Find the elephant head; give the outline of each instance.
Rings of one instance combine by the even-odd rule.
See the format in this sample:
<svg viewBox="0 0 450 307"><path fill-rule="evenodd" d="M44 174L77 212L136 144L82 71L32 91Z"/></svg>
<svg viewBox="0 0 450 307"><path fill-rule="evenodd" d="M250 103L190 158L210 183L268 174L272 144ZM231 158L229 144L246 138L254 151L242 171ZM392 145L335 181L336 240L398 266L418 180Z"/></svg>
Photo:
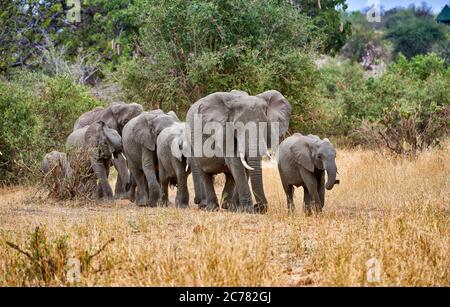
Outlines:
<svg viewBox="0 0 450 307"><path fill-rule="evenodd" d="M315 168L327 171L327 176L326 189L331 190L336 182L337 169L335 160L336 156L336 152L331 142L327 139L322 140L318 137L313 135L304 136L299 134L299 139L291 149L291 150L296 158L296 162L303 166L303 167L313 173Z"/></svg>
<svg viewBox="0 0 450 307"><path fill-rule="evenodd" d="M167 128L164 132L169 134L172 138L171 147L171 151L172 155L180 161L182 161L183 157L186 158L190 156L190 150L189 143L186 137L185 131L186 125L185 123L177 123Z"/></svg>
<svg viewBox="0 0 450 307"><path fill-rule="evenodd" d="M230 122L234 127L238 145L238 154L243 154L247 158L251 153L262 156L276 142L271 140L270 132L271 124L279 123L278 137L287 132L291 113L291 108L290 104L282 94L274 90L265 92L256 96L251 96L242 91L234 90L228 93L222 92L212 94L202 99L198 109L204 123L213 122L217 122L223 125ZM257 134L255 138L249 139L249 134L247 129L252 127L247 124L255 124ZM216 132L217 140L216 146L225 146L221 144L223 136ZM260 123L267 124L265 132L260 130ZM264 141L259 151L258 149L258 142L262 137ZM224 129L223 133L226 133Z"/></svg>
<svg viewBox="0 0 450 307"><path fill-rule="evenodd" d="M160 109L142 113L139 117L137 123L133 128L133 133L137 141L148 149L152 151L156 151L157 138L162 131L163 130L177 122L178 122L178 118L173 112L165 113Z"/></svg>
<svg viewBox="0 0 450 307"><path fill-rule="evenodd" d="M122 153L123 148L121 138L119 134L116 130L109 127L102 121L98 121L88 127L85 137L86 139L86 143L98 149L99 158L106 158L112 156L117 157L118 154Z"/></svg>
<svg viewBox="0 0 450 307"><path fill-rule="evenodd" d="M118 131L121 136L122 133L122 129L130 120L139 115L143 112L143 108L140 104L132 103L128 104L122 103L114 103L105 110L102 115L100 119L102 121L109 127Z"/></svg>
<svg viewBox="0 0 450 307"><path fill-rule="evenodd" d="M237 150L234 154L239 156L244 167L250 170L250 177L254 193L258 204L267 202L264 195L262 178L261 159L276 142L271 135L271 129L276 122L279 128L276 136L277 138L287 132L292 108L289 102L282 94L277 91L273 90L262 93L256 96L250 96L246 92L233 90L233 91L212 94L202 99L198 109L204 123L211 122L219 122L222 126L230 122L234 127L235 144L237 145ZM218 138L216 146L226 146L219 141L225 139L226 130L224 128L221 135L216 133ZM256 129L251 138L249 129L253 126Z"/></svg>

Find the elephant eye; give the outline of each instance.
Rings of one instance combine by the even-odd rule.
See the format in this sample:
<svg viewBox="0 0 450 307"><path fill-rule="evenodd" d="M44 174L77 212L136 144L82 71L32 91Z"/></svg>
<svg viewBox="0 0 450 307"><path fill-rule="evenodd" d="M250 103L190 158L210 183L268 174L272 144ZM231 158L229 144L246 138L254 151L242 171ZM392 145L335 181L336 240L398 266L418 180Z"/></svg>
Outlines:
<svg viewBox="0 0 450 307"><path fill-rule="evenodd" d="M319 158L317 159L322 159L322 155L320 154L319 153L317 157Z"/></svg>

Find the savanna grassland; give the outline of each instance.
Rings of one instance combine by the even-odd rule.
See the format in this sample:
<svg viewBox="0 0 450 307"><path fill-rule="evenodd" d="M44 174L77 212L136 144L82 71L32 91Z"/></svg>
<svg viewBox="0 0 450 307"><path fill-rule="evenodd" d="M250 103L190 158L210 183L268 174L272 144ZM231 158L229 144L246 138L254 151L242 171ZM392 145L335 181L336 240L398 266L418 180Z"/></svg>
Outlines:
<svg viewBox="0 0 450 307"><path fill-rule="evenodd" d="M58 202L47 199L45 190L35 187L8 187L0 190L0 286L49 285L117 286L121 285L208 286L314 286L322 285L343 286L450 286L450 142L443 149L426 152L415 159L394 156L387 153L355 149L338 151L337 162L341 184L328 193L324 212L320 216L305 217L301 209L303 194L300 188L296 192L296 212L291 217L287 213L285 199L276 167L269 165L264 169L265 189L271 206L267 215L257 215L200 211L192 203L190 209L184 210L173 208L139 208L125 200L112 204L87 204L80 202ZM82 261L81 281L71 284L66 279L66 260L73 257L90 261ZM372 258L378 259L381 268L379 282L367 282L367 261ZM39 240L32 240L37 226L42 235ZM17 248L29 255L21 254ZM219 178L217 186L222 186Z"/></svg>

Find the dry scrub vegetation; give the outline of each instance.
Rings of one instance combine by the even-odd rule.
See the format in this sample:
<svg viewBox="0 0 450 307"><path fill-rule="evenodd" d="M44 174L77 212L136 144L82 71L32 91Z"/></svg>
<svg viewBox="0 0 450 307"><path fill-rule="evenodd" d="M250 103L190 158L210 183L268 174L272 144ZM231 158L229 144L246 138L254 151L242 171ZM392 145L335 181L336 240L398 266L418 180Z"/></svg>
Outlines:
<svg viewBox="0 0 450 307"><path fill-rule="evenodd" d="M293 216L288 216L283 192L276 168L265 168L265 186L270 205L268 215L255 215L220 212L211 213L198 211L193 205L187 210L168 208L139 208L126 201L120 201L115 204L86 204L74 201L60 202L47 200L44 191L29 187L0 188L0 286L30 285L101 285L110 286L114 285L261 286L304 286L327 285L347 286L426 285L450 285L450 142L442 149L424 153L415 160L364 150L340 150L337 157L341 183L328 193L324 214L316 217L305 217L301 211L302 193L300 188L296 192L297 210ZM63 264L71 257L91 260L82 270L80 283L71 284L66 279L67 268ZM367 282L367 260L374 257L381 262L380 283ZM41 261L36 263L10 246L7 242L12 242ZM41 249L36 246L36 227L39 227ZM43 276L43 265L57 264Z"/></svg>

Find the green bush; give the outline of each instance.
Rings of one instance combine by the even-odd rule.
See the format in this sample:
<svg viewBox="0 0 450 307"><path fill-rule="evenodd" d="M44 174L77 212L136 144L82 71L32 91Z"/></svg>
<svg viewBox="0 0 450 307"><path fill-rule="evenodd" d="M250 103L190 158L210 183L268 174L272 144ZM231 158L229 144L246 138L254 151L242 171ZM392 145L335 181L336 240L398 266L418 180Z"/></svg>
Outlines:
<svg viewBox="0 0 450 307"><path fill-rule="evenodd" d="M313 61L313 55L319 47L320 33L307 16L286 1L271 0L267 1L243 0L219 1L220 0L195 1L170 0L162 2L156 1L149 1L143 10L145 19L138 39L141 46L142 57L122 64L120 78L126 97L130 100L140 102L147 108L172 109L183 117L192 103L212 92L239 89L255 94L271 89L280 90L294 104L294 113L299 119L294 124L305 127L303 120L304 114L312 109L311 105L317 101L314 97L318 74Z"/></svg>
<svg viewBox="0 0 450 307"><path fill-rule="evenodd" d="M354 142L361 143L383 144L398 153L414 153L422 149L438 144L440 138L449 133L450 85L450 69L446 68L444 60L433 54L417 56L410 60L400 55L398 61L389 65L386 72L380 78L366 78L360 66L349 63L328 65L321 69L322 78L318 87L322 101L321 104L325 107L328 121L321 126L327 129L329 134L351 136Z"/></svg>
<svg viewBox="0 0 450 307"><path fill-rule="evenodd" d="M0 184L18 182L23 179L29 179L36 175L43 155L52 150L62 150L67 137L73 129L73 125L78 116L100 104L89 92L88 88L77 84L66 76L59 76L52 78L37 74L17 74L11 81L0 80Z"/></svg>

